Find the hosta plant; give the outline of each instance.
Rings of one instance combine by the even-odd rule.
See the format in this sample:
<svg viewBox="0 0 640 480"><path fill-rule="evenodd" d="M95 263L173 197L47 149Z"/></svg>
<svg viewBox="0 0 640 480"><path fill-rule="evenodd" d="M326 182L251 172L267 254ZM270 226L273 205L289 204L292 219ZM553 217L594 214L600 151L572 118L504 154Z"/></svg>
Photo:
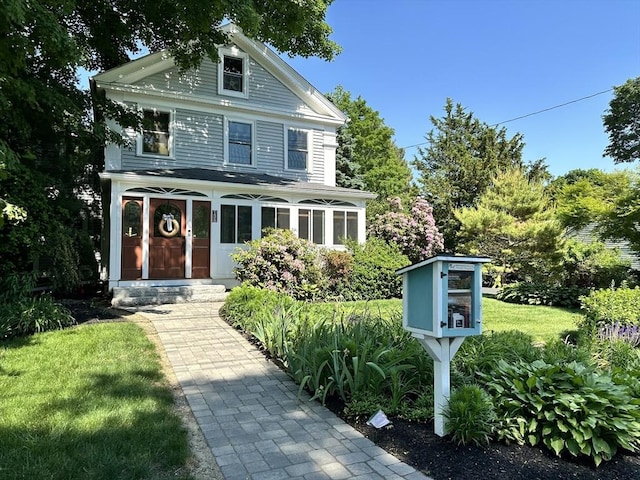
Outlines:
<svg viewBox="0 0 640 480"><path fill-rule="evenodd" d="M613 457L619 448L634 452L640 451L640 399L635 393L639 390L627 383L637 381L629 377L624 377L624 381L597 372L594 367L575 362L563 364L549 364L539 360L531 363L521 361L511 364L500 360L492 374L480 374L484 378L485 386L495 398L499 424L496 432L499 439L534 445L543 444L559 456L568 453L576 457L583 456L591 457L596 465Z"/></svg>

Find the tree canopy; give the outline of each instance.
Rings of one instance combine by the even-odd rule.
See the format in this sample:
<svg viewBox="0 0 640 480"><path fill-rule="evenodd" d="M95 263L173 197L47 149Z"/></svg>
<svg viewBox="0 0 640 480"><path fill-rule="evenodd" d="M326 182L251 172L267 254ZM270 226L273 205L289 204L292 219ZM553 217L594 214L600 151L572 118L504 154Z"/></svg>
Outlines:
<svg viewBox="0 0 640 480"><path fill-rule="evenodd" d="M29 271L42 254L49 255L47 271L51 278L70 285L79 280L78 251L86 251L87 239L78 235L80 223L91 220L90 206L80 200L82 193L97 188L97 173L102 167L102 148L108 132L92 118L90 93L78 88L77 69L105 70L127 62L130 55L144 48L149 50L168 49L183 70L197 65L207 56L217 61L217 46L228 40L220 28L225 21L233 21L250 37L266 42L280 52L331 59L339 52L339 46L328 38L332 30L325 21L326 11L332 0L301 0L286 2L279 0L219 0L173 0L169 2L116 0L97 0L90 2L75 0L5 0L0 5L0 164L0 205L4 222L0 227L0 279L8 272ZM111 116L127 113L99 101L95 106Z"/></svg>
<svg viewBox="0 0 640 480"><path fill-rule="evenodd" d="M503 268L505 272L516 272L519 276L534 275L538 271L547 271L539 267L552 263L557 259L563 231L562 227L556 219L548 198L544 193L544 187L541 181L529 180L521 168L513 168L498 173L493 179L491 185L480 197L476 206L456 209L454 215L461 225L459 238L461 250L468 253L487 255L492 258L493 264Z"/></svg>
<svg viewBox="0 0 640 480"><path fill-rule="evenodd" d="M385 124L378 111L372 109L362 97L352 99L351 93L338 86L334 91L327 94L328 98L349 117L349 122L342 129L342 136L338 136L339 152L344 151L345 139L351 138L354 143L351 152L351 161L358 165L358 169L349 169L342 167L346 164L337 163L340 173L338 177L338 186L351 186L360 179L359 174L363 176L365 189L378 194L380 201L385 202L387 197L404 194L410 189L412 173L405 159L403 150L397 147L393 140L394 130ZM338 161L342 160L339 155Z"/></svg>
<svg viewBox="0 0 640 480"><path fill-rule="evenodd" d="M505 128L497 128L480 121L460 104L454 104L453 100L448 98L444 108L445 114L442 118L430 117L433 128L426 134L427 148L418 148L418 155L414 158L413 165L418 173L418 181L423 195L433 206L436 222L445 239L446 249L456 249L456 233L459 229L459 222L453 214L454 210L466 207L473 207L491 184L495 175L502 170L514 168L522 168L528 178L548 178L546 166L541 159L526 166L521 158L524 145L523 136L518 133L509 139Z"/></svg>
<svg viewBox="0 0 640 480"><path fill-rule="evenodd" d="M640 159L640 76L634 79L630 79L624 84L614 88L614 96L607 111L603 117L603 121L606 132L609 136L609 144L605 149L604 154L612 157L616 163L631 162Z"/></svg>

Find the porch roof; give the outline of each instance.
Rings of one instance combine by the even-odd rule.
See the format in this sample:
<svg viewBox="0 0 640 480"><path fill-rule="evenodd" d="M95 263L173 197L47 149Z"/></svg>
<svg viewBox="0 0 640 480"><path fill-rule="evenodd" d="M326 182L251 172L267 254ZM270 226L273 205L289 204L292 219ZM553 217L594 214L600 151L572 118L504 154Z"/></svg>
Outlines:
<svg viewBox="0 0 640 480"><path fill-rule="evenodd" d="M264 187L269 190L278 190L282 189L295 190L301 193L308 193L354 197L362 199L372 199L377 196L370 192L353 189L325 185L317 183L303 182L288 178L259 173L253 173L200 168L182 168L180 169L118 170L107 171L100 174L101 178L108 179L131 179L135 177L146 177L156 179L206 182Z"/></svg>

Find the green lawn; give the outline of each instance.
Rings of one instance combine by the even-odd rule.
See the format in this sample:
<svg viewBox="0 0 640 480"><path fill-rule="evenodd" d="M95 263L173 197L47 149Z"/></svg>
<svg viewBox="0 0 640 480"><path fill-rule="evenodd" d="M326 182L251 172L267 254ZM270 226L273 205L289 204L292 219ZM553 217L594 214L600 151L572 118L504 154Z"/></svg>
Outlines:
<svg viewBox="0 0 640 480"><path fill-rule="evenodd" d="M172 393L165 381L156 351L140 327L131 323L110 323L84 326L0 342L0 479L164 479L189 478L182 469L188 460L189 452L186 432L174 411Z"/></svg>
<svg viewBox="0 0 640 480"><path fill-rule="evenodd" d="M531 305L520 305L507 303L489 298L483 298L483 328L484 332L491 331L520 330L533 336L536 342L545 342L558 337L564 332L576 329L576 323L583 315L570 310L554 307ZM394 315L401 316L402 306L402 300L377 300L368 302L326 303L311 307L314 311L343 313L367 311L373 314L379 314L385 318Z"/></svg>

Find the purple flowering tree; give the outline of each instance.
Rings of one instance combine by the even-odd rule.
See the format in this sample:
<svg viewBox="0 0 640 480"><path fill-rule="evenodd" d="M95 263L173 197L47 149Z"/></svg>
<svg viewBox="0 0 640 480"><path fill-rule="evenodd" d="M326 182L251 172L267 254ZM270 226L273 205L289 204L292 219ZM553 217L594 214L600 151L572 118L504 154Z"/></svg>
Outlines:
<svg viewBox="0 0 640 480"><path fill-rule="evenodd" d="M425 200L419 197L415 199L409 211L404 210L400 197L393 197L388 199L390 207L386 213L377 215L368 228L368 235L380 238L388 243L397 245L405 256L413 263L417 263L436 254L444 249L443 237L436 226L431 205Z"/></svg>

